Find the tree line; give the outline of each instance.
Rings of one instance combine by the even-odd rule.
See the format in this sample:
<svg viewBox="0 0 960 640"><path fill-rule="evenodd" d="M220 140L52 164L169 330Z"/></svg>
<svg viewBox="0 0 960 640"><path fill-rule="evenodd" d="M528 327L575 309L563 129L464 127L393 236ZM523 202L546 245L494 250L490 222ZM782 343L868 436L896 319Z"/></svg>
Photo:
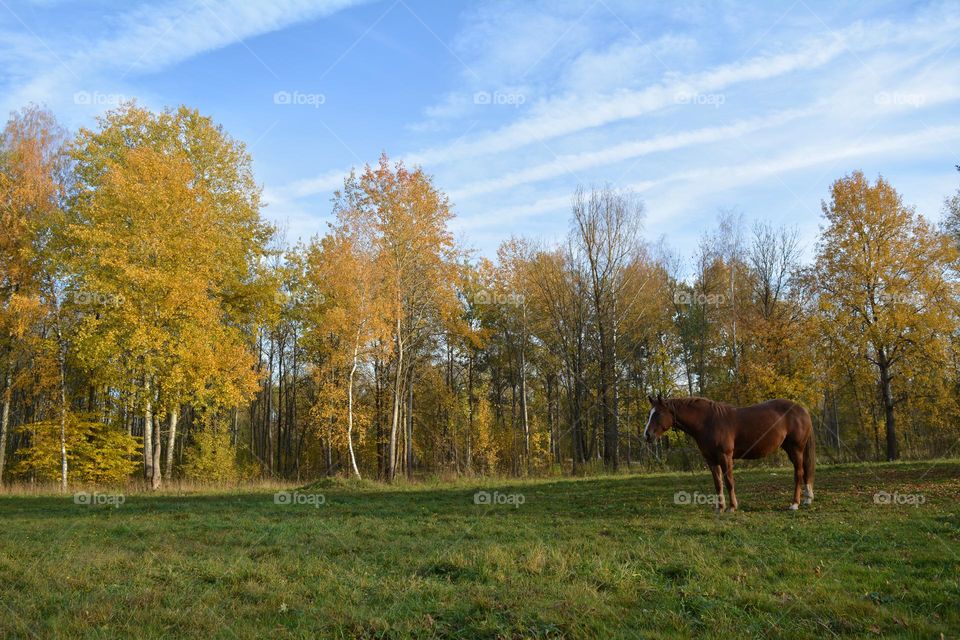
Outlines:
<svg viewBox="0 0 960 640"><path fill-rule="evenodd" d="M644 204L636 195L608 185L574 190L567 236L558 244L511 236L489 260L457 242L449 229L454 207L428 174L385 157L350 173L333 198L329 232L291 247L264 218L260 192L246 148L209 118L186 106L154 113L132 102L99 117L96 127L67 133L49 112L32 105L10 116L0 142L0 480L116 484L139 478L153 489L172 479L222 483L260 477L301 479L336 473L387 480L418 475L531 474L696 464L681 433L650 449L637 438L649 411L648 394L700 395L741 405L781 396L800 401L813 413L822 452L837 459L890 459L947 455L960 436L960 313L957 281L960 192L945 199L944 223L936 226L905 203L890 182L855 171L832 182L822 205L823 224L815 247L804 248L797 230L761 222L748 227L736 211L722 211L691 257L644 239Z"/></svg>

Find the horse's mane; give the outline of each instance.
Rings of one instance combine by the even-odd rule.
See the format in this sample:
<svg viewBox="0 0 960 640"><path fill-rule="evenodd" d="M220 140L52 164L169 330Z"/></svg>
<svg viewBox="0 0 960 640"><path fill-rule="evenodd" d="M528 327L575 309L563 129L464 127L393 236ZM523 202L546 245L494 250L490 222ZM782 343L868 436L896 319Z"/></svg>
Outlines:
<svg viewBox="0 0 960 640"><path fill-rule="evenodd" d="M675 398L667 400L671 405L680 407L701 409L705 408L711 414L717 417L726 417L730 415L735 411L736 407L727 403L720 402L701 397L692 396L688 397Z"/></svg>

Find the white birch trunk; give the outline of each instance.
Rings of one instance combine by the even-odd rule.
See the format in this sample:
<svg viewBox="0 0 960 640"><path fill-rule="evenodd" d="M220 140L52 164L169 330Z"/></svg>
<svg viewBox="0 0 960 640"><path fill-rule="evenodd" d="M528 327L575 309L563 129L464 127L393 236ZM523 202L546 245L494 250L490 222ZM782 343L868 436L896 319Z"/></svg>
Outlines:
<svg viewBox="0 0 960 640"><path fill-rule="evenodd" d="M169 425L168 444L166 454L166 466L165 473L167 478L172 478L172 471L174 455L175 443L179 414L179 404L175 402L169 413Z"/></svg>
<svg viewBox="0 0 960 640"><path fill-rule="evenodd" d="M401 395L402 367L403 363L403 344L400 334L400 320L398 319L396 323L396 328L397 334L396 338L398 358L395 376L393 399L393 407L391 428L389 450L389 467L388 480L392 482L395 479L396 467L397 434L399 426Z"/></svg>
<svg viewBox="0 0 960 640"><path fill-rule="evenodd" d="M12 399L12 364L8 364L5 376L2 413L0 413L0 483L2 483L3 475L5 464L5 459L7 436L9 428L9 419L10 407Z"/></svg>
<svg viewBox="0 0 960 640"><path fill-rule="evenodd" d="M150 378L145 376L145 391L143 447L144 463L144 477L148 482L152 481L153 473L153 425L152 402L152 387Z"/></svg>
<svg viewBox="0 0 960 640"><path fill-rule="evenodd" d="M352 437L353 427L353 398L354 378L358 363L358 356L360 335L360 331L358 331L353 354L353 359L348 381L348 445L350 460L354 474L358 479L362 478L358 468L356 460Z"/></svg>

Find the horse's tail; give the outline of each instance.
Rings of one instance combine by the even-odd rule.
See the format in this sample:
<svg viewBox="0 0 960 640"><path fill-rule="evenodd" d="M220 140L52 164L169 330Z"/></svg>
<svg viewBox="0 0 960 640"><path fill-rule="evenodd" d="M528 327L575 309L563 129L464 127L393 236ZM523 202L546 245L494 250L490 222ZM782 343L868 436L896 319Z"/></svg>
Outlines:
<svg viewBox="0 0 960 640"><path fill-rule="evenodd" d="M808 486L812 488L816 462L815 439L815 433L811 423L811 428L804 451L803 462L804 481Z"/></svg>

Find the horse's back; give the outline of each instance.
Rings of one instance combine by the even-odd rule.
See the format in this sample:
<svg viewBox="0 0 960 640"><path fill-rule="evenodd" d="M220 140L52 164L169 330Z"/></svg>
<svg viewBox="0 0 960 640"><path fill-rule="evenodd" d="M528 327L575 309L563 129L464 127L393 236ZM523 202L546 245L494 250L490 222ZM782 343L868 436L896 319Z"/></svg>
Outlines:
<svg viewBox="0 0 960 640"><path fill-rule="evenodd" d="M802 405L787 399L773 399L765 402L736 409L736 432L735 457L757 458L767 456L782 445L785 440L792 439L805 440L812 425L809 414Z"/></svg>
<svg viewBox="0 0 960 640"><path fill-rule="evenodd" d="M771 415L780 420L786 419L809 420L810 418L808 411L804 406L791 400L781 398L773 399L757 404L739 408L737 411L738 416L750 417L757 416Z"/></svg>

